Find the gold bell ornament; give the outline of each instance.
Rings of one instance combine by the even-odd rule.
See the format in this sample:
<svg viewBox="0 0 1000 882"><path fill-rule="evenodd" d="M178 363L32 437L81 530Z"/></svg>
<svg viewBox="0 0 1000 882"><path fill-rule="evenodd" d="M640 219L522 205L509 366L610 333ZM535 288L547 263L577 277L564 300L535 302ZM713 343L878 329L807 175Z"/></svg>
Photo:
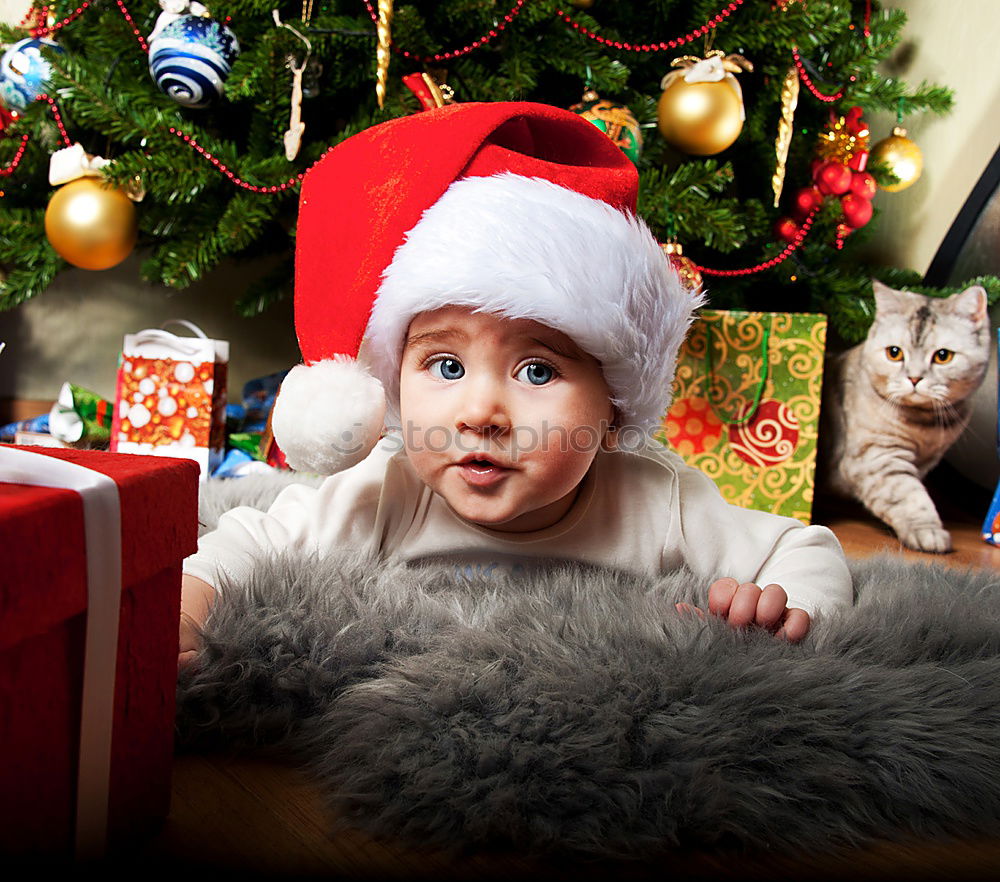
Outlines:
<svg viewBox="0 0 1000 882"><path fill-rule="evenodd" d="M878 142L871 149L870 156L871 162L881 164L897 178L899 182L888 184L879 184L880 189L890 192L896 192L906 189L919 179L923 166L922 152L915 142L908 138L906 129L900 126L895 126L890 136Z"/></svg>
<svg viewBox="0 0 1000 882"><path fill-rule="evenodd" d="M142 196L106 182L100 170L110 161L86 154L79 143L53 154L50 163L50 184L61 185L51 196L45 213L44 224L46 235L54 250L68 262L80 268L91 270L104 270L121 263L134 249L138 233L137 212L134 203Z"/></svg>
<svg viewBox="0 0 1000 882"><path fill-rule="evenodd" d="M683 255L682 247L676 239L672 237L665 242L661 244L661 248L683 283L690 290L699 290L703 284L703 277L697 265L689 258Z"/></svg>
<svg viewBox="0 0 1000 882"><path fill-rule="evenodd" d="M658 127L665 140L684 153L702 156L714 155L728 148L740 135L745 119L741 88L734 74L754 70L751 62L739 55L727 55L720 50L712 50L704 58L685 56L673 60L672 66L680 69L669 72L661 82L662 93L658 103Z"/></svg>

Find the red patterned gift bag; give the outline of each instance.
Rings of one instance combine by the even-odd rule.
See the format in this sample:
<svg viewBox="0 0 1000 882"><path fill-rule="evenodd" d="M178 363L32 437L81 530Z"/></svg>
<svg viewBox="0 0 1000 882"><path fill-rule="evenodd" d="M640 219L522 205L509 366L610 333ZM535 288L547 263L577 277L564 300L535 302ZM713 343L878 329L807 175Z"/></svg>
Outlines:
<svg viewBox="0 0 1000 882"><path fill-rule="evenodd" d="M115 452L161 455L193 459L199 463L203 479L211 473L224 456L227 369L229 353L229 342L210 339L195 324L182 320L172 320L163 324L179 324L191 330L196 336L178 336L162 328L145 330L125 336L119 364L114 415L111 433L111 450Z"/></svg>

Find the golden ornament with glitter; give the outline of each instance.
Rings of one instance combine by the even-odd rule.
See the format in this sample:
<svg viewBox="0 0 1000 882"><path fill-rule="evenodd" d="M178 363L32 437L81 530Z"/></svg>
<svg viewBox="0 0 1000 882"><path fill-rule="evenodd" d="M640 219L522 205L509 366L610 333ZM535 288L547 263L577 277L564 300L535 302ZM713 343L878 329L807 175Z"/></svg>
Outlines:
<svg viewBox="0 0 1000 882"><path fill-rule="evenodd" d="M377 38L377 68L376 93L379 108L383 108L386 94L391 42L391 25L393 14L393 0L379 0L378 5Z"/></svg>
<svg viewBox="0 0 1000 882"><path fill-rule="evenodd" d="M827 130L820 135L816 150L817 157L826 160L835 160L856 170L863 171L869 148L869 130L860 118L860 109L854 108L850 114L832 120Z"/></svg>
<svg viewBox="0 0 1000 882"><path fill-rule="evenodd" d="M682 245L672 238L661 244L661 248L676 271L686 287L695 291L703 286L703 278L696 264L689 258L683 255Z"/></svg>
<svg viewBox="0 0 1000 882"><path fill-rule="evenodd" d="M891 135L875 144L871 152L872 161L883 165L899 179L896 183L879 185L880 189L890 192L897 192L907 188L917 181L921 175L923 164L922 153L916 143L909 139L905 128L896 125Z"/></svg>
<svg viewBox="0 0 1000 882"><path fill-rule="evenodd" d="M794 113L797 106L799 90L799 78L797 68L793 66L788 69L782 86L781 97L781 117L778 127L778 132L775 143L776 161L776 167L772 180L772 186L774 194L774 207L778 207L783 187L786 170L787 158L793 133Z"/></svg>

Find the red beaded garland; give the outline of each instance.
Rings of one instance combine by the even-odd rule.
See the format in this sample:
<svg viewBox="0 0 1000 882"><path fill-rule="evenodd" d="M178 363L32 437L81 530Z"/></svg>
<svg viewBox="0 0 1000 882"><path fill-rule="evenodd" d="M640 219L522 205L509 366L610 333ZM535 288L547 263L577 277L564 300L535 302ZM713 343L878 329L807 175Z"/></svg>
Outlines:
<svg viewBox="0 0 1000 882"><path fill-rule="evenodd" d="M814 84L806 71L798 51L797 47L793 47L792 51L795 64L798 71L800 80L804 83L809 91L819 100L826 103L834 103L843 97L844 92L843 88L833 95L826 95L820 92Z"/></svg>
<svg viewBox="0 0 1000 882"><path fill-rule="evenodd" d="M622 50L648 53L675 49L680 46L703 36L716 27L741 6L745 0L731 0L731 2L717 14L711 18L703 25L684 36L653 44L633 44L629 42L612 40L598 35L576 22L564 10L558 9L554 13L575 30L601 44Z"/></svg>
<svg viewBox="0 0 1000 882"><path fill-rule="evenodd" d="M439 62L453 59L467 54L488 43L499 35L514 19L521 12L526 0L518 0L503 18L503 21L481 37L461 49L452 50L431 56L423 56L393 47L393 51L404 57L424 63ZM363 0L373 21L378 22L378 14L369 0Z"/></svg>
<svg viewBox="0 0 1000 882"><path fill-rule="evenodd" d="M752 267L729 270L716 270L695 264L697 269L704 274L721 277L734 277L750 275L770 269L784 261L803 244L811 227L818 208L817 208L803 221L793 241L774 257ZM838 247L842 247L842 243L838 242Z"/></svg>
<svg viewBox="0 0 1000 882"><path fill-rule="evenodd" d="M174 127L170 127L169 132L177 136L215 166L223 174L231 180L235 185L252 192L259 193L271 193L282 192L301 183L305 175L305 172L300 173L278 185L253 185L243 180L212 154L198 144L195 138Z"/></svg>
<svg viewBox="0 0 1000 882"><path fill-rule="evenodd" d="M149 47L145 39L137 27L123 1L124 0L115 0L123 16L131 27L139 45L145 53L149 53Z"/></svg>
<svg viewBox="0 0 1000 882"><path fill-rule="evenodd" d="M80 6L62 20L50 26L35 27L29 30L30 35L34 37L41 37L58 31L72 22L91 6L90 0L83 0ZM131 27L139 45L147 54L149 50L147 42L137 27L129 11L122 0L115 0L123 16ZM47 13L49 7L42 7Z"/></svg>
<svg viewBox="0 0 1000 882"><path fill-rule="evenodd" d="M72 146L72 142L65 127L58 107L54 99L46 94L42 93L36 97L35 101L46 101L49 105L57 126L66 147Z"/></svg>
<svg viewBox="0 0 1000 882"><path fill-rule="evenodd" d="M22 136L21 143L12 160L8 165L0 169L0 176L9 176L15 171L21 160L25 152L30 136L26 134Z"/></svg>
<svg viewBox="0 0 1000 882"><path fill-rule="evenodd" d="M44 26L34 27L29 30L29 34L33 37L39 37L47 35L61 29L70 23L82 14L90 5L89 0L84 0L80 6L62 20L50 26ZM49 7L43 7L46 17Z"/></svg>

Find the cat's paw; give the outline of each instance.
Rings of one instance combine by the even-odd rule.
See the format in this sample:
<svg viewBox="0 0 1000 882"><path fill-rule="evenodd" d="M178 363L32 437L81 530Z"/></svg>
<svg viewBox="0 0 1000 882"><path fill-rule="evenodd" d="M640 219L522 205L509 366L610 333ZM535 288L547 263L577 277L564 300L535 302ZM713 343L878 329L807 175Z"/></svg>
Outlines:
<svg viewBox="0 0 1000 882"><path fill-rule="evenodd" d="M952 540L949 532L941 527L927 526L912 529L898 534L900 541L907 547L919 551L931 553L946 553L952 551Z"/></svg>

